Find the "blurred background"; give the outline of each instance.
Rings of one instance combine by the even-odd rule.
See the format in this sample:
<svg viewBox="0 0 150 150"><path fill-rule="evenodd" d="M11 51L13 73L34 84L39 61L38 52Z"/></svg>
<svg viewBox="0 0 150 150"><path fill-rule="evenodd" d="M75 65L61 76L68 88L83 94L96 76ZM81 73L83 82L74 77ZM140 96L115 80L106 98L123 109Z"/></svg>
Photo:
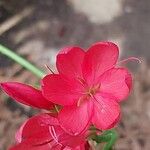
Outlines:
<svg viewBox="0 0 150 150"><path fill-rule="evenodd" d="M116 43L120 49L120 59L126 58L129 56L133 56L143 59L142 65L135 62L129 62L128 64L134 75L134 87L127 101L122 102L122 118L120 123L116 128L119 134L119 138L115 146L115 150L150 150L150 65L150 0L19 0L0 0L0 43L6 46L35 64L46 72L48 71L44 66L45 63L55 70L55 57L57 53L62 47L70 45L77 45L86 49L95 42L108 40ZM7 150L8 146L14 142L14 136L15 132L23 121L38 112L38 110L16 103L13 101L0 91L0 150ZM39 82L39 79L16 63L0 53L0 82L5 81L16 81L34 85Z"/></svg>

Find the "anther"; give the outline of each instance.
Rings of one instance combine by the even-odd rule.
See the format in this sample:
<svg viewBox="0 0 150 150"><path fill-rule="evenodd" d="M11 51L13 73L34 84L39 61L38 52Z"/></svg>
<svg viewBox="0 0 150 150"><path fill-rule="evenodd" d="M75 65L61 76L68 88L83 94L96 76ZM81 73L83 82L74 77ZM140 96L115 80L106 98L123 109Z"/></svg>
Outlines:
<svg viewBox="0 0 150 150"><path fill-rule="evenodd" d="M83 85L87 84L86 83L85 80L79 77L77 77L78 81Z"/></svg>

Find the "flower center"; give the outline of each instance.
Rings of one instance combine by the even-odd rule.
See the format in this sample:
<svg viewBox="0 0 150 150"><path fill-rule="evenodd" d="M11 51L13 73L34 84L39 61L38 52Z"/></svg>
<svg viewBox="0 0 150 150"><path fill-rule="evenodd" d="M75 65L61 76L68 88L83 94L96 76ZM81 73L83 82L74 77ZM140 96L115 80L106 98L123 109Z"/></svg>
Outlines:
<svg viewBox="0 0 150 150"><path fill-rule="evenodd" d="M83 94L91 97L92 96L97 92L98 92L100 88L100 84L98 84L91 86L88 85L85 80L79 77L77 79L80 83L85 89L85 93L83 93Z"/></svg>
<svg viewBox="0 0 150 150"><path fill-rule="evenodd" d="M89 99L91 98L89 97L93 98L96 93L100 90L100 84L96 84L98 85L95 85L86 89L85 92L84 94L83 92L83 97L82 95L78 101L77 106L79 106L85 101Z"/></svg>
<svg viewBox="0 0 150 150"><path fill-rule="evenodd" d="M100 88L100 84L98 84L89 88L88 89L86 93L85 94L91 97L92 97L98 92Z"/></svg>

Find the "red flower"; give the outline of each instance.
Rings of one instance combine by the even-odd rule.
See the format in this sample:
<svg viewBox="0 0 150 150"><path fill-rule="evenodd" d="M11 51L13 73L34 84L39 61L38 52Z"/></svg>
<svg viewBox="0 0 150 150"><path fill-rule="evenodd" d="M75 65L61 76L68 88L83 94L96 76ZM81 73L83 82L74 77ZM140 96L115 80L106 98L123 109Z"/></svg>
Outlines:
<svg viewBox="0 0 150 150"><path fill-rule="evenodd" d="M28 85L22 84L23 83L11 82L4 82L6 83L1 83L0 85L3 90L11 97L17 101L26 105L42 109L46 109L49 110L53 108L54 104L46 99L47 98L44 98L41 91L34 88Z"/></svg>
<svg viewBox="0 0 150 150"><path fill-rule="evenodd" d="M86 135L84 134L76 136L72 136L68 134L61 128L57 119L58 118L53 117L48 114L42 114L31 118L23 124L21 128L19 130L16 135L16 141L19 143L8 150L51 150L49 149L58 150L85 150L86 143L85 139Z"/></svg>
<svg viewBox="0 0 150 150"><path fill-rule="evenodd" d="M58 118L62 128L68 133L76 135L83 132L92 122L95 126L100 129L108 129L113 127L118 121L120 117L120 111L119 102L127 97L129 93L131 86L132 79L130 74L126 68L120 68L116 67L119 52L118 47L114 44L110 42L99 42L90 47L87 52L78 47L72 47L63 49L57 56L57 67L59 74L50 74L43 78L42 83L42 88L43 96L47 99L52 102L63 106L63 109L59 112Z"/></svg>

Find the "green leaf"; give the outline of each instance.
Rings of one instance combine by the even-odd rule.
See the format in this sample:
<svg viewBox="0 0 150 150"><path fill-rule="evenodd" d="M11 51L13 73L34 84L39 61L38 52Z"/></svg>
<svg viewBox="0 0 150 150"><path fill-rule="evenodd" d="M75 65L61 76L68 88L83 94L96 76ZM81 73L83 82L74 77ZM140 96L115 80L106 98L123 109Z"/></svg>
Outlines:
<svg viewBox="0 0 150 150"><path fill-rule="evenodd" d="M92 139L98 143L106 142L106 143L103 148L103 150L112 150L112 148L116 141L118 136L117 135L116 131L113 129L114 130L109 130L104 132L100 135L95 135Z"/></svg>

